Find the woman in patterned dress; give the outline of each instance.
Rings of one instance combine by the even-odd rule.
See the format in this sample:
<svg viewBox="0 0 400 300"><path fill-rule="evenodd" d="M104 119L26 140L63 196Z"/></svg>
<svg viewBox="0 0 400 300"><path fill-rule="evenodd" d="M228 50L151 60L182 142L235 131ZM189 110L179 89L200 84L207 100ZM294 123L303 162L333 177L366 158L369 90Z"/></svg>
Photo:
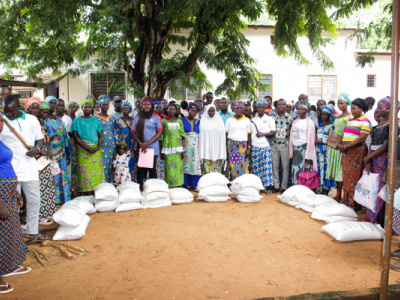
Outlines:
<svg viewBox="0 0 400 300"><path fill-rule="evenodd" d="M40 196L41 200L39 216L39 225L49 225L53 223L50 219L57 209L56 204L56 191L53 177L51 174L51 169L50 164L39 171L40 191ZM41 102L39 98L27 98L24 104L26 113L31 114L37 117L39 121L44 139L43 147L40 152L40 155L43 156L50 157L50 139L47 132L47 128L44 122L48 115L50 110L50 106L45 102Z"/></svg>
<svg viewBox="0 0 400 300"><path fill-rule="evenodd" d="M3 281L4 277L10 276L10 272L14 275L27 273L32 269L19 266L26 260L25 250L25 246L22 235L21 225L19 219L19 208L22 207L23 200L17 189L17 178L12 166L11 162L13 154L11 150L4 144L0 140L0 242L0 294L4 294L14 291L10 285ZM4 125L2 116L0 113L0 134Z"/></svg>
<svg viewBox="0 0 400 300"><path fill-rule="evenodd" d="M103 127L103 132L102 130L103 137L103 141L101 146L102 158L102 166L104 170L105 178L106 182L110 183L112 179L111 174L113 162L113 155L115 150L114 129L115 118L107 114L109 107L110 97L103 95L99 97L98 103L100 107L100 113L93 116L100 121Z"/></svg>
<svg viewBox="0 0 400 300"><path fill-rule="evenodd" d="M167 108L167 117L162 120L163 124L162 144L161 157L165 162L165 180L170 187L178 187L184 185L183 164L184 150L182 146L182 140L185 136L184 127L182 121L176 117L177 112L175 104L170 103Z"/></svg>
<svg viewBox="0 0 400 300"><path fill-rule="evenodd" d="M343 154L337 149L330 148L329 146L327 156L327 160L326 179L335 181L337 188L337 192L334 198L336 201L341 202L342 198L343 177L342 166L342 158ZM342 112L337 118L334 122L333 127L333 131L338 135L342 137L344 128L347 122L351 118L351 114L348 110L348 106L351 105L351 101L348 95L349 94L341 93L338 98L338 109Z"/></svg>
<svg viewBox="0 0 400 300"><path fill-rule="evenodd" d="M181 118L186 136L183 143L185 156L183 161L184 167L184 186L195 188L196 187L201 176L200 150L199 147L199 132L200 120L195 118L198 112L198 106L194 103L190 103L188 109L188 116Z"/></svg>
<svg viewBox="0 0 400 300"><path fill-rule="evenodd" d="M72 134L73 133L69 132L70 140L71 151L70 158L71 156L70 171L70 182L72 198L76 197L78 193L78 179L77 158L77 153L75 141L72 137ZM80 107L78 103L74 102L69 102L67 107L68 115L72 120L73 121L74 121L76 117L76 113L79 109Z"/></svg>
<svg viewBox="0 0 400 300"><path fill-rule="evenodd" d="M57 107L57 99L53 96L48 96L44 101L50 105L50 111L47 118L44 120L50 140L50 147L53 151L52 160L57 161L61 172L58 175L54 176L54 181L56 189L56 204L63 204L70 200L70 182L68 172L68 164L70 163L69 138L64 124L60 118L54 115Z"/></svg>
<svg viewBox="0 0 400 300"><path fill-rule="evenodd" d="M320 189L323 195L328 195L330 189L335 187L333 180L326 179L326 170L329 163L327 159L328 150L329 148L326 144L328 137L330 133L333 128L333 124L331 118L334 109L333 106L326 106L322 108L320 115L321 121L320 126L317 130L317 137L315 142L316 146L318 163L318 167L319 177L321 185Z"/></svg>

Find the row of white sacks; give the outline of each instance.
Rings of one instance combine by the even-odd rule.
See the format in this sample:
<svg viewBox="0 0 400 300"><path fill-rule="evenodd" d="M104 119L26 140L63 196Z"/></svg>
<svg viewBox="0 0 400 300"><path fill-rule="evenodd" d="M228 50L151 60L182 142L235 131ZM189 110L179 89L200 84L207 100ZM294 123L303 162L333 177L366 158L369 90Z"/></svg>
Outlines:
<svg viewBox="0 0 400 300"><path fill-rule="evenodd" d="M340 242L348 242L362 240L381 240L384 236L384 229L379 225L366 222L358 221L357 214L352 208L340 203L328 196L315 194L311 189L301 185L296 185L287 189L282 195L278 195L278 199L282 202L294 207L305 211L311 213L311 218L320 220L329 224L324 226L323 225L322 229Z"/></svg>

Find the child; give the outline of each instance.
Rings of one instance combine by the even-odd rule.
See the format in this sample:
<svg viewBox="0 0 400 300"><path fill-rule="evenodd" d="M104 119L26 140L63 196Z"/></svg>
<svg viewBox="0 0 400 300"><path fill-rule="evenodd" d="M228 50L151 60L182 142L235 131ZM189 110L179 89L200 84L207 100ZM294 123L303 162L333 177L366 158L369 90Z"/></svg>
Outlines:
<svg viewBox="0 0 400 300"><path fill-rule="evenodd" d="M131 157L131 153L130 152L127 148L127 146L126 142L122 141L117 146L117 151L114 153L113 158L113 167L111 175L111 178L113 178L113 182L115 186L117 186L125 182L132 182L129 167L129 162Z"/></svg>

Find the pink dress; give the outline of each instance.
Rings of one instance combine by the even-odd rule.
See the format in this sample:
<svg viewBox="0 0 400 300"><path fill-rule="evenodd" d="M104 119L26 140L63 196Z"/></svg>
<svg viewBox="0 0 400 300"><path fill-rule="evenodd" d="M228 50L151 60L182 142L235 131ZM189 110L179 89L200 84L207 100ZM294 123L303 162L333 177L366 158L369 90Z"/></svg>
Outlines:
<svg viewBox="0 0 400 300"><path fill-rule="evenodd" d="M131 155L130 151L128 151L122 155L117 155L113 162L113 167L115 167L114 178L114 185L119 185L126 182L131 182L131 176L129 168L129 163Z"/></svg>

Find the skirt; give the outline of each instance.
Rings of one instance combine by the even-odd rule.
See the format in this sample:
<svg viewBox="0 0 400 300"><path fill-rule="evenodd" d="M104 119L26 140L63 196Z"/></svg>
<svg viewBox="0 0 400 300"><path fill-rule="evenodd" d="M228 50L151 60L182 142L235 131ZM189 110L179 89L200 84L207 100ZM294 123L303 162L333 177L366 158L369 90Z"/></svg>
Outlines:
<svg viewBox="0 0 400 300"><path fill-rule="evenodd" d="M70 153L71 161L71 190L76 191L80 190L79 189L78 184L78 175L77 156L77 147L73 139L70 139L71 147L71 155Z"/></svg>
<svg viewBox="0 0 400 300"><path fill-rule="evenodd" d="M175 187L182 186L184 183L183 162L181 158L181 154L182 153L179 152L172 154L164 154L165 160L165 180L170 187Z"/></svg>
<svg viewBox="0 0 400 300"><path fill-rule="evenodd" d="M331 148L328 146L327 158L326 156L327 165L325 178L328 180L333 180L336 182L341 182L343 181L343 177L342 162L343 154L338 150Z"/></svg>
<svg viewBox="0 0 400 300"><path fill-rule="evenodd" d="M202 168L202 175L204 175L213 172L222 173L225 160L221 159L215 161L209 160L204 159L201 166Z"/></svg>
<svg viewBox="0 0 400 300"><path fill-rule="evenodd" d="M59 204L63 204L71 200L70 197L70 183L68 173L68 167L66 157L63 157L58 163L61 172L58 175L54 176L54 184L56 188L56 203Z"/></svg>
<svg viewBox="0 0 400 300"><path fill-rule="evenodd" d="M272 161L271 151L271 147L267 147L259 148L253 146L251 155L252 171L253 174L260 178L265 188L273 185Z"/></svg>
<svg viewBox="0 0 400 300"><path fill-rule="evenodd" d="M0 196L9 214L9 219L5 221L1 220L0 221L0 275L4 275L9 273L15 269L24 262L26 258L25 251L25 245L23 241L22 232L19 216L19 210L17 204L16 190L17 182L17 177L12 178L0 178Z"/></svg>
<svg viewBox="0 0 400 300"><path fill-rule="evenodd" d="M361 143L343 153L343 203L350 207L355 207L354 194L355 188L358 182L362 175L363 171L363 159L367 153L367 149L365 143Z"/></svg>
<svg viewBox="0 0 400 300"><path fill-rule="evenodd" d="M78 156L77 160L78 166L78 187L80 191L84 192L93 191L95 186L101 183L105 183L104 172L102 166L102 159L101 150L94 153L90 153L85 150L79 146L77 146L77 152ZM92 148L97 147L97 143L90 143L83 140L81 141Z"/></svg>
<svg viewBox="0 0 400 300"><path fill-rule="evenodd" d="M307 144L303 144L305 145L297 146L293 146L293 153L291 169L291 185L297 185L299 180L298 175L301 172L305 165L305 156L306 152Z"/></svg>
<svg viewBox="0 0 400 300"><path fill-rule="evenodd" d="M165 178L165 164L164 160L161 159L160 155L157 155L156 164L156 166L157 178L160 179L164 180Z"/></svg>
<svg viewBox="0 0 400 300"><path fill-rule="evenodd" d="M104 170L105 179L107 183L111 182L111 174L113 162L113 156L115 149L114 147L103 147L101 148L102 158L102 166Z"/></svg>
<svg viewBox="0 0 400 300"><path fill-rule="evenodd" d="M228 162L230 169L230 177L231 181L237 178L242 175L246 174L250 174L250 169L249 158L245 156L247 148L247 142L236 141L229 139L227 142L228 146Z"/></svg>
<svg viewBox="0 0 400 300"><path fill-rule="evenodd" d="M320 189L329 191L332 188L336 188L336 185L334 180L330 179L327 178L327 170L329 165L329 161L327 160L328 156L329 149L331 149L329 146L325 145L318 144L317 146L316 144L316 152L317 156L318 168L319 178L321 185Z"/></svg>
<svg viewBox="0 0 400 300"><path fill-rule="evenodd" d="M56 193L53 176L51 174L51 169L49 164L48 166L39 172L40 188L40 192L41 202L40 206L39 219L51 218L53 214L57 211L56 202Z"/></svg>

